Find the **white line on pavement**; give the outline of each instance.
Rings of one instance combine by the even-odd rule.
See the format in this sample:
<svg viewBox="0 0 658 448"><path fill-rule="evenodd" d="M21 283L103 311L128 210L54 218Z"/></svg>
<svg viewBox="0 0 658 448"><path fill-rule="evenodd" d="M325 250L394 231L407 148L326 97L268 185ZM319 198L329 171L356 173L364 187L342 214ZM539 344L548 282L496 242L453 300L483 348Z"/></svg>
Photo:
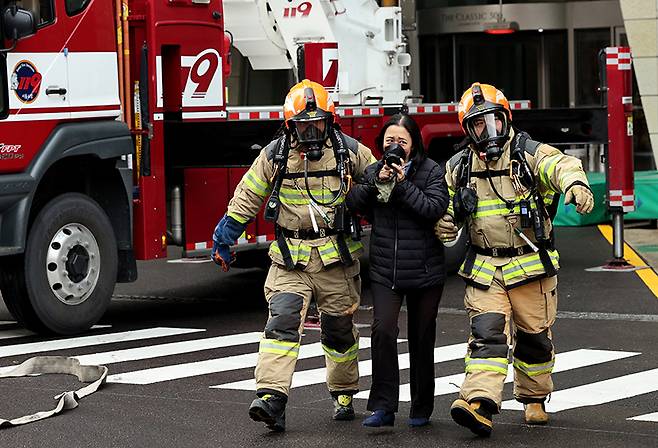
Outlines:
<svg viewBox="0 0 658 448"><path fill-rule="evenodd" d="M148 384L228 371L255 367L258 357L258 352L246 354L182 364L166 366L111 375L107 377L107 382L112 383L137 384ZM298 359L304 359L325 355L320 342L300 346ZM360 348L370 348L370 338L362 337L359 341Z"/></svg>
<svg viewBox="0 0 658 448"><path fill-rule="evenodd" d="M154 328L98 335L77 337L30 343L12 345L8 346L0 347L0 357L5 357L67 349L104 344L117 343L152 338L171 336L206 331L202 329L159 327Z"/></svg>
<svg viewBox="0 0 658 448"><path fill-rule="evenodd" d="M325 382L327 373L326 368L319 368L295 372L293 376L291 388L294 388L323 383ZM434 355L436 363L462 358L466 351L466 343L460 343L453 345L435 348ZM256 390L256 383L254 378L246 380L211 386L211 388L242 390ZM372 360L359 361L359 377L370 376L372 373ZM399 369L405 369L409 368L409 354L406 353L398 355L398 361ZM357 393L356 398L367 398L367 395L360 397ZM405 340L398 340L399 343Z"/></svg>

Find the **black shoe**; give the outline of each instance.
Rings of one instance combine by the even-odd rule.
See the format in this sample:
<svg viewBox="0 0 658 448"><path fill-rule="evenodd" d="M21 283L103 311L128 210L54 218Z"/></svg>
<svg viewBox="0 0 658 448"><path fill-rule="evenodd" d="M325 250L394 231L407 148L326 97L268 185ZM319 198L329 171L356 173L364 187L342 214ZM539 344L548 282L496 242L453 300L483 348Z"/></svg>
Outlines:
<svg viewBox="0 0 658 448"><path fill-rule="evenodd" d="M334 407L334 411L333 420L346 421L354 420L355 416L353 405L353 399L352 395L343 394L333 396Z"/></svg>
<svg viewBox="0 0 658 448"><path fill-rule="evenodd" d="M481 437L490 437L492 430L492 413L484 407L480 401L474 401L469 403L462 399L458 399L453 402L450 412L454 421L460 425L468 428L475 434Z"/></svg>
<svg viewBox="0 0 658 448"><path fill-rule="evenodd" d="M269 429L276 432L280 432L285 431L285 407L287 399L285 396L272 394L265 394L251 402L249 410L249 415L252 420L259 422L264 422Z"/></svg>

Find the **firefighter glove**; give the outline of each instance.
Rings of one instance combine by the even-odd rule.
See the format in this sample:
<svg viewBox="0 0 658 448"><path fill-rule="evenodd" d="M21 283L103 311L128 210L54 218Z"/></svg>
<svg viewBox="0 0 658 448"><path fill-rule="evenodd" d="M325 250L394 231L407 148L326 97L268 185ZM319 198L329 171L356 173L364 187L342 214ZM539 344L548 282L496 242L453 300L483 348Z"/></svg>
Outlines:
<svg viewBox="0 0 658 448"><path fill-rule="evenodd" d="M224 272L228 271L230 267L231 259L230 246L223 244L214 243L211 257L214 262L221 267Z"/></svg>
<svg viewBox="0 0 658 448"><path fill-rule="evenodd" d="M225 272L228 271L231 260L230 247L240 236L244 232L246 225L239 222L231 216L224 215L215 228L213 235L213 247L211 257L214 262L222 267Z"/></svg>
<svg viewBox="0 0 658 448"><path fill-rule="evenodd" d="M454 222L454 218L449 214L445 214L438 222L435 227L435 233L438 238L443 242L447 242L454 241L457 237L458 232L458 228Z"/></svg>
<svg viewBox="0 0 658 448"><path fill-rule="evenodd" d="M592 211L594 204L593 194L589 188L583 185L573 184L566 190L564 204L575 203L577 212L581 214L587 214Z"/></svg>

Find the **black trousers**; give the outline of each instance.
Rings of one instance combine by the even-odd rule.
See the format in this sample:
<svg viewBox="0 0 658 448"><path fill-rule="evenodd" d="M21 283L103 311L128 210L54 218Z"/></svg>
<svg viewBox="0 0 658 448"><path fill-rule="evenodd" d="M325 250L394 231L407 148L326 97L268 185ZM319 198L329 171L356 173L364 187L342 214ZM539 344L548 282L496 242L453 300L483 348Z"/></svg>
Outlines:
<svg viewBox="0 0 658 448"><path fill-rule="evenodd" d="M434 351L438 308L443 288L442 284L425 288L402 291L396 291L373 281L371 285L373 299L374 317L372 328L372 385L367 406L368 411L383 410L397 413L399 397L399 371L397 354L397 340L399 332L398 319L402 301L406 297L408 321L407 327L410 362L410 375L411 403L410 418L431 417L434 404Z"/></svg>

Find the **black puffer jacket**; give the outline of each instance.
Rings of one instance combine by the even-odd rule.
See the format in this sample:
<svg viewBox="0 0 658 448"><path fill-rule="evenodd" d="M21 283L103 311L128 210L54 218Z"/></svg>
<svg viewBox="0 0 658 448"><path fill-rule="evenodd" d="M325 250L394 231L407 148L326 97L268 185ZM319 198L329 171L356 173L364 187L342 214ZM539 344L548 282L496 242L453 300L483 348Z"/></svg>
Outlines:
<svg viewBox="0 0 658 448"><path fill-rule="evenodd" d="M445 212L449 201L444 169L431 159L425 158L418 162L414 160L407 178L395 186L387 204L377 201L378 190L373 182L383 163L381 161L369 166L366 170L361 183L354 185L347 196L347 204L350 209L364 214L372 224L372 231L370 243L370 275L372 280L388 287L401 290L427 287L445 282L444 247L434 233L434 225Z"/></svg>

